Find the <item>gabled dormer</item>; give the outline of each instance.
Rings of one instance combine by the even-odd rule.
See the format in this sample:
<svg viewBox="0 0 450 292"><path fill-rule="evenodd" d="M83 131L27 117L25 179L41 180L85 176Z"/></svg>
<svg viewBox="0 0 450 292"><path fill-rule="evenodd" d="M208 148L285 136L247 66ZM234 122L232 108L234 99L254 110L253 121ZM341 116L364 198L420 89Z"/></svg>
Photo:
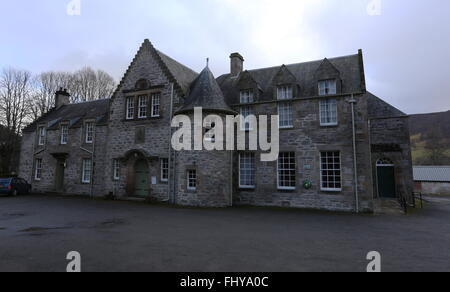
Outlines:
<svg viewBox="0 0 450 292"><path fill-rule="evenodd" d="M320 96L325 95L333 95L342 93L342 83L341 74L339 70L326 58L325 58L320 65L316 71L314 77L316 85L315 93Z"/></svg>
<svg viewBox="0 0 450 292"><path fill-rule="evenodd" d="M239 103L244 104L256 102L258 101L262 91L261 90L258 84L253 77L249 71L245 71L240 74L239 79L237 83L237 86L239 97L238 96Z"/></svg>
<svg viewBox="0 0 450 292"><path fill-rule="evenodd" d="M291 99L296 98L300 96L300 88L298 84L298 80L286 66L282 65L277 73L272 80L273 92L274 99L277 100Z"/></svg>

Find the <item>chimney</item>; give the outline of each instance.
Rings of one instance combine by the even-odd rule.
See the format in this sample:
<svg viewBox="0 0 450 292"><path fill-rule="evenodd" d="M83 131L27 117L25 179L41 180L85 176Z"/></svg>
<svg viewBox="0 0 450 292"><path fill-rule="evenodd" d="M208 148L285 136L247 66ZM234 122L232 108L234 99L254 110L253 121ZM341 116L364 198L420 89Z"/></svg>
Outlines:
<svg viewBox="0 0 450 292"><path fill-rule="evenodd" d="M239 53L234 53L230 55L231 63L231 75L232 77L236 77L243 71L244 59Z"/></svg>
<svg viewBox="0 0 450 292"><path fill-rule="evenodd" d="M65 105L70 104L70 95L67 91L67 89L60 88L55 94L55 107L58 108L59 108Z"/></svg>

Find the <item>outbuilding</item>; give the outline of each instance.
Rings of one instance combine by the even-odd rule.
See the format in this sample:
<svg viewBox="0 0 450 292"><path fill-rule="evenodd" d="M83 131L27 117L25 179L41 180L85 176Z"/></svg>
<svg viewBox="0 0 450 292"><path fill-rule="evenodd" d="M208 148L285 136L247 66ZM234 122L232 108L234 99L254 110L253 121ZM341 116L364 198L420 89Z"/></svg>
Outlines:
<svg viewBox="0 0 450 292"><path fill-rule="evenodd" d="M437 194L441 195L446 194L450 195L450 166L414 166L413 170L414 174L415 190L416 192L420 192L424 194Z"/></svg>

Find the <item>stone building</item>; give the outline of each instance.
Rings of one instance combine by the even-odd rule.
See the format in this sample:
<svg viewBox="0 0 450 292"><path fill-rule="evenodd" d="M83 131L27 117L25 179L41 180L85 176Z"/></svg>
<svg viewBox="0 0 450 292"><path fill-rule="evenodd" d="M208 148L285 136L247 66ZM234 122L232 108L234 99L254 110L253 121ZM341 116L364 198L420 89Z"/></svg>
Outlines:
<svg viewBox="0 0 450 292"><path fill-rule="evenodd" d="M68 93L63 90L56 93L56 107L24 130L19 174L32 182L35 191L98 196L113 195L120 198L137 197L187 206L222 207L237 205L272 206L363 212L373 211L375 200L404 198L412 203L413 182L408 122L408 116L368 92L366 88L362 51L349 56L254 70L244 70L244 58L236 52L230 56L230 72L215 79L208 66L199 74L155 49L147 39L134 58L111 99L77 104L68 104ZM201 107L204 114L222 118L238 116L279 116L280 153L277 161L261 161L262 150L177 150L172 147L172 137L179 128L172 124L172 118L182 115L193 118L195 109ZM236 123L234 138L242 134L248 135L256 127L251 119ZM214 135L208 137L209 130L217 128L215 120L204 120L200 125L204 139L221 140ZM198 129L198 123L193 122L190 128Z"/></svg>

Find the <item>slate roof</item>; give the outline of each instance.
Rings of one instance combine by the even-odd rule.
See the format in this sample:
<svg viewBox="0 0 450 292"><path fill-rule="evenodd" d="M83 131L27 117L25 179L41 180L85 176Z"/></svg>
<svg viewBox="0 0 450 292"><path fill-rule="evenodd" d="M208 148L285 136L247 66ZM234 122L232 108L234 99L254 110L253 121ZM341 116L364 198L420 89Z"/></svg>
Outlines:
<svg viewBox="0 0 450 292"><path fill-rule="evenodd" d="M368 107L368 112L369 118L381 118L396 117L407 116L406 114L393 106L387 103L381 99L369 92L367 93Z"/></svg>
<svg viewBox="0 0 450 292"><path fill-rule="evenodd" d="M192 84L190 88L189 94L185 101L184 106L176 113L179 114L194 110L195 107L202 107L204 111L215 111L232 114L237 114L226 104L224 96L217 82L212 73L208 67L206 67Z"/></svg>
<svg viewBox="0 0 450 292"><path fill-rule="evenodd" d="M137 58L142 52L147 51L151 53L155 58L170 81L174 83L176 89L179 93L183 95L187 93L189 86L194 80L198 75L195 71L169 57L163 53L155 49L151 42L147 39L145 39L126 71L118 85L116 90L113 96L121 89L127 76L137 61Z"/></svg>
<svg viewBox="0 0 450 292"><path fill-rule="evenodd" d="M413 169L414 181L431 182L450 182L450 166L414 166Z"/></svg>
<svg viewBox="0 0 450 292"><path fill-rule="evenodd" d="M171 58L158 50L157 52L164 63L168 69L177 81L185 93L187 92L189 88L191 83L198 77L198 73L197 73L191 69L184 65Z"/></svg>
<svg viewBox="0 0 450 292"><path fill-rule="evenodd" d="M362 67L362 60L359 54L346 56L328 59L328 60L340 73L340 77L343 84L342 93L352 93L363 92L365 88L364 79L360 77L363 76ZM286 65L284 66L296 77L297 83L300 87L301 97L307 97L316 96L317 82L315 78L316 71L325 60L318 60L316 61ZM260 101L268 101L273 99L273 80L282 67L282 66L273 67L247 71L257 83L263 94L260 98ZM226 98L228 104L239 104L239 97L237 85L239 78L234 78L229 74L221 75L217 80Z"/></svg>
<svg viewBox="0 0 450 292"><path fill-rule="evenodd" d="M47 124L49 130L57 130L61 121L69 122L69 127L74 128L82 126L83 121L87 119L95 119L99 125L106 125L108 121L109 103L111 99L105 99L88 102L78 103L65 105L59 108L55 108L25 128L23 132L34 132L39 124Z"/></svg>

